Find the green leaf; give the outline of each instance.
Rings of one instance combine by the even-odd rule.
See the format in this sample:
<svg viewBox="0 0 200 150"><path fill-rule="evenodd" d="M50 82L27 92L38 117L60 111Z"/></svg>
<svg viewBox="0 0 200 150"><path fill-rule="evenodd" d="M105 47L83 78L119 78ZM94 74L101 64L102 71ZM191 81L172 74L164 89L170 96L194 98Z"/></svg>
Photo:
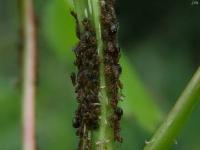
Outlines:
<svg viewBox="0 0 200 150"><path fill-rule="evenodd" d="M57 56L63 59L68 59L71 61L74 59L72 50L74 47L77 41L75 27L75 23L74 19L71 15L70 13L71 9L70 5L63 0L52 0L47 6L45 9L44 14L42 20L43 20L42 25L42 30L46 39L47 39L49 43L48 44L52 47L54 51Z"/></svg>
<svg viewBox="0 0 200 150"><path fill-rule="evenodd" d="M134 117L143 128L149 131L153 131L161 119L162 117L162 113L151 96L145 88L143 84L140 80L136 72L130 64L124 54L123 56L122 54L121 63L123 70L121 78L122 82L124 86L123 91L124 96L125 94L125 99L121 104L124 110L125 115L131 116Z"/></svg>
<svg viewBox="0 0 200 150"><path fill-rule="evenodd" d="M73 0L66 0L67 4L71 7L69 8L74 8L74 4Z"/></svg>

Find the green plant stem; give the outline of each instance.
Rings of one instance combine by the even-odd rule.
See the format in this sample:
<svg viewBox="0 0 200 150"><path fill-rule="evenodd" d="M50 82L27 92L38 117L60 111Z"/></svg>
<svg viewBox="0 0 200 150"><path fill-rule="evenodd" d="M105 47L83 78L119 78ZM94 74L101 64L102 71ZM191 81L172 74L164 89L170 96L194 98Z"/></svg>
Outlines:
<svg viewBox="0 0 200 150"><path fill-rule="evenodd" d="M105 149L108 150L112 150L113 131L112 130L109 124L109 117L111 113L112 110L110 106L109 105L107 93L106 88L108 87L106 87L104 70L104 57L103 42L101 36L101 24L100 17L101 13L100 8L100 1L98 0L93 0L92 3L93 13L94 23L96 31L98 50L101 62L100 65L100 86L101 88L99 98L100 98L101 108L101 115L100 128L97 139L96 140L98 144L97 147L98 147L103 150Z"/></svg>
<svg viewBox="0 0 200 150"><path fill-rule="evenodd" d="M169 149L170 145L176 140L176 137L178 133L194 107L199 101L200 99L200 69L199 67L197 71L194 75L190 82L181 95L173 108L170 112L166 119L160 127L155 133L151 140L150 141L145 144L147 144L144 149L145 150L162 150Z"/></svg>
<svg viewBox="0 0 200 150"><path fill-rule="evenodd" d="M109 122L109 116L112 109L111 108L108 103L108 98L106 90L105 76L104 71L103 42L101 36L102 35L101 31L100 8L100 0L74 0L74 4L78 19L81 30L83 30L83 25L82 27L81 21L85 18L89 18L94 26L96 34L97 42L97 50L99 54L100 62L100 89L99 98L101 105L100 127L100 129L94 133L93 131L92 136L92 140L93 146L97 148L95 149L106 150L112 150L113 131L112 130L108 122Z"/></svg>
<svg viewBox="0 0 200 150"><path fill-rule="evenodd" d="M21 4L22 4L23 19L24 47L24 53L23 64L24 62L23 71L23 87L22 91L23 91L22 100L23 108L22 106L23 127L23 150L36 150L35 129L35 105L36 85L36 58L37 54L36 47L36 32L34 8L33 0L23 0Z"/></svg>

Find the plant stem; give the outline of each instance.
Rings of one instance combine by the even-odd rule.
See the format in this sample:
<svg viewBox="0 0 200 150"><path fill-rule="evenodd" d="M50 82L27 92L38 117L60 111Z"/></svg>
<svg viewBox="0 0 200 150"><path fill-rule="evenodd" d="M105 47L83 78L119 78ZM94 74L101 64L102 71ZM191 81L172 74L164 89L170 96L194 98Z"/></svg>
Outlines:
<svg viewBox="0 0 200 150"><path fill-rule="evenodd" d="M104 67L104 61L103 42L101 36L102 35L101 30L101 21L100 17L101 13L100 8L100 0L74 0L74 4L77 15L79 22L80 29L83 30L83 28L81 22L84 18L89 18L89 20L91 20L93 25L95 29L97 42L97 50L99 54L100 62L100 87L99 98L101 106L100 127L100 129L92 132L92 139L93 147L95 147L95 149L105 150L112 150L113 133L112 129L109 124L109 118L112 108L109 106L105 80Z"/></svg>
<svg viewBox="0 0 200 150"><path fill-rule="evenodd" d="M105 75L104 71L105 69L104 62L104 58L103 41L101 36L102 34L101 27L100 14L101 16L100 9L100 1L98 0L94 0L92 1L93 15L96 32L97 42L97 47L99 54L101 62L100 65L100 95L99 95L101 106L101 117L99 135L97 139L96 140L100 149L112 150L113 131L112 130L109 124L109 117L112 111L112 109L109 105L107 93L106 88Z"/></svg>
<svg viewBox="0 0 200 150"><path fill-rule="evenodd" d="M155 133L151 140L148 142L144 149L145 150L164 150L169 148L170 146L175 140L178 133L182 127L184 123L194 107L200 99L199 100L200 94L200 68L198 68L197 72L196 72L188 85L185 89L182 94L179 98L174 107L170 112L166 119L160 127Z"/></svg>
<svg viewBox="0 0 200 150"><path fill-rule="evenodd" d="M24 42L24 59L23 64L24 62L23 73L23 91L22 100L23 106L22 110L23 120L23 150L35 150L36 145L35 136L35 104L36 84L36 41L35 16L34 11L33 0L23 0L22 4L23 6L23 14Z"/></svg>

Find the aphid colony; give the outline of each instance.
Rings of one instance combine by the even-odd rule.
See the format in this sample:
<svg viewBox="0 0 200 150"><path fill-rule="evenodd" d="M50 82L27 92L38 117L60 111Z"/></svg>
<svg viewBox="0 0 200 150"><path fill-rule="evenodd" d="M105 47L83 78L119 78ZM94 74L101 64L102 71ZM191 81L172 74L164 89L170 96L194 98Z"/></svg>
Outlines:
<svg viewBox="0 0 200 150"><path fill-rule="evenodd" d="M75 87L75 92L77 93L78 109L76 110L75 117L73 121L73 127L77 129L76 132L80 139L79 146L79 150L82 150L82 145L86 145L85 146L84 150L91 150L92 143L90 138L89 131L96 130L99 128L99 124L101 112L101 108L99 99L100 85L100 63L104 63L104 72L106 84L106 90L110 107L111 105L112 113L110 117L109 115L108 121L109 125L115 131L113 136L115 141L122 142L122 139L120 135L120 122L123 112L121 108L117 106L118 102L120 99L119 87L121 90L122 86L119 77L122 71L121 67L119 64L120 53L120 49L118 46L117 37L118 25L114 9L114 0L101 0L101 24L102 28L103 48L103 56L104 60L100 62L99 54L97 50L97 44L95 31L89 19L85 19L79 22L75 13L71 12L72 16L74 16L77 25L76 32L79 42L74 50L76 58L75 64L78 69L78 73L71 73L71 78L72 82ZM82 27L81 32L79 26L80 22Z"/></svg>
<svg viewBox="0 0 200 150"><path fill-rule="evenodd" d="M102 0L101 3L101 17L102 31L102 35L104 46L104 58L105 74L107 93L110 104L111 105L113 110L113 114L110 119L110 122L111 126L114 130L114 140L122 143L122 139L120 135L120 120L123 113L122 109L121 108L117 106L120 99L119 87L121 90L122 86L122 85L119 79L119 77L122 71L121 67L119 63L120 55L120 49L118 45L117 33L118 29L118 24L115 12L114 5L114 0Z"/></svg>
<svg viewBox="0 0 200 150"><path fill-rule="evenodd" d="M99 124L100 108L100 104L98 96L99 92L99 82L100 84L99 77L99 59L97 50L96 37L94 30L89 20L85 19L81 22L84 28L82 32L80 32L79 27L77 22L77 37L79 38L79 42L74 50L76 57L75 65L76 65L78 69L78 73L77 74L73 73L71 75L72 82L75 87L75 92L77 93L78 109L76 110L76 114L74 119L73 122L73 127L77 129L76 134L80 137L79 148L79 149L83 149L82 148L83 143L85 146L84 150L85 149L91 150L91 143L90 138L88 133L89 131L98 129ZM72 14L75 18L77 21L76 15L76 14L72 12Z"/></svg>

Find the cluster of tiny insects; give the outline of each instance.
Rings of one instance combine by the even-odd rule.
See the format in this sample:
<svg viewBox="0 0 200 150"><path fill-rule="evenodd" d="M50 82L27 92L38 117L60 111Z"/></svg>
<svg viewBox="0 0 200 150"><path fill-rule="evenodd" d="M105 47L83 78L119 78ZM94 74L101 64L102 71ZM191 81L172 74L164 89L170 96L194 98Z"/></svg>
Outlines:
<svg viewBox="0 0 200 150"><path fill-rule="evenodd" d="M108 119L108 123L114 132L113 136L115 141L122 142L122 138L120 134L120 121L123 114L123 110L117 105L122 96L120 91L124 87L119 79L122 69L119 63L120 55L120 49L118 45L117 35L118 29L118 24L115 13L114 8L114 0L101 0L101 23L102 29L103 51L103 60L100 61L99 55L97 49L97 45L96 34L91 22L87 17L80 22L78 21L77 16L75 12L70 12L75 19L76 23L76 34L79 41L77 45L73 50L75 54L76 58L74 63L77 68L77 73L72 72L71 77L72 83L75 88L77 103L78 101L78 107L75 113L75 116L72 122L73 127L76 128L76 135L80 137L79 146L79 150L80 150L84 142L85 150L91 150L92 145L90 139L89 135L89 131L98 129L100 120L101 111L101 107L99 99L100 87L100 63L103 63L104 69L105 83L108 100L110 106L112 110L112 112ZM80 25L82 26L80 31Z"/></svg>
<svg viewBox="0 0 200 150"><path fill-rule="evenodd" d="M108 99L109 97L109 102L113 110L113 115L110 116L110 122L111 126L114 130L114 140L120 142L122 142L122 138L120 134L120 121L123 114L123 110L119 107L118 108L118 103L122 96L121 91L121 89L124 87L119 79L122 69L119 63L120 55L120 49L118 45L118 41L117 37L118 27L119 27L115 12L114 5L115 1L113 0L102 0L101 3L101 17L102 31L102 35L104 46L104 57L105 75L107 91Z"/></svg>
<svg viewBox="0 0 200 150"><path fill-rule="evenodd" d="M97 50L97 46L96 35L94 30L89 19L84 19L81 23L84 30L80 31L79 23L76 15L74 12L70 12L74 17L76 21L77 31L76 33L79 40L78 44L73 50L75 54L76 58L74 63L77 68L77 73L72 73L71 76L72 84L74 85L77 96L78 107L75 113L75 117L72 123L74 128L76 128L76 135L80 137L79 146L80 150L84 142L85 148L83 149L90 150L91 148L91 142L89 136L89 131L93 130L97 130L99 127L100 105L99 99L98 95L100 90L99 67L99 63L100 63L98 54Z"/></svg>

